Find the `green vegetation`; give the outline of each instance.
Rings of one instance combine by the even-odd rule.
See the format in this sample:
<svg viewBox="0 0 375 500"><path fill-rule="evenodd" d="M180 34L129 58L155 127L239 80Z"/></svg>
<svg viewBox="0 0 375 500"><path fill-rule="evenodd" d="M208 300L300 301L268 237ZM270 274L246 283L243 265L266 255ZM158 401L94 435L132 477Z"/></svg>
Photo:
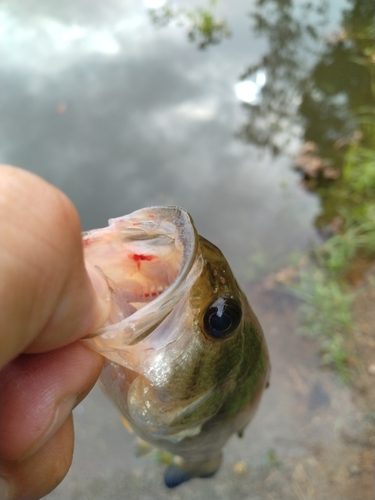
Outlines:
<svg viewBox="0 0 375 500"><path fill-rule="evenodd" d="M349 109L341 115L341 130L352 130L351 135L345 135L330 146L323 136L313 138L324 158L331 158L341 174L337 180L317 182L309 188L321 196L323 212L317 221L318 226L338 218L340 223L333 236L312 252L309 267L297 271L298 279L288 288L303 301L300 309L303 324L299 332L317 338L320 343L323 363L331 365L337 370L341 379L347 383L351 381L356 364L356 355L350 349L350 337L354 328L352 310L354 295L353 285L361 281L361 273L365 272L366 266L359 267L359 263L368 263L375 259L375 109L360 100L366 94L365 101L375 103L375 47L373 43L375 33L373 4L352 0L352 9L345 12L342 27L342 32L335 42L328 44L327 52L333 62L340 51L341 64L347 67L352 66L356 79L356 93L350 78L342 78L337 89L332 87L333 80L316 77L324 69L328 76L330 64L323 58L313 70L313 80L319 84L322 96L339 92L347 94L346 103L350 103ZM326 99L324 97L319 107L324 111ZM324 85L331 85L329 91L323 92ZM313 139L306 134L306 139ZM360 88L367 90L361 93Z"/></svg>
<svg viewBox="0 0 375 500"><path fill-rule="evenodd" d="M351 310L353 296L350 290L349 274L359 259L375 259L375 142L373 148L365 147L356 141L349 148L344 160L343 177L347 185L347 190L351 195L352 210L341 213L343 223L342 232L333 236L312 253L312 261L309 269L300 270L297 282L289 286L290 290L304 302L300 309L303 325L299 331L303 334L316 337L321 341L322 362L334 366L343 381L347 383L351 380L350 366L353 362L353 355L349 353L347 346L348 337L353 328L353 320Z"/></svg>
<svg viewBox="0 0 375 500"><path fill-rule="evenodd" d="M350 310L352 303L352 297L340 283L322 270L318 268L308 271L300 271L297 282L287 287L291 292L304 302L300 307L300 312L302 319L302 326L298 333L319 339L322 353L322 363L332 365L338 372L343 382L349 382L351 377L348 363L350 354L346 351L344 338L348 335L352 326L352 316Z"/></svg>

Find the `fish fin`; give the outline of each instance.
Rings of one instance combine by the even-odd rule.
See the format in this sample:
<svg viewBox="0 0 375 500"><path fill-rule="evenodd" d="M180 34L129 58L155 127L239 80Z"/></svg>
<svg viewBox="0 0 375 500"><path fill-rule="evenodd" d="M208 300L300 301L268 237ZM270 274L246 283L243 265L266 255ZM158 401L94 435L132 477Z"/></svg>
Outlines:
<svg viewBox="0 0 375 500"><path fill-rule="evenodd" d="M156 448L149 444L149 443L138 437L137 438L135 443L134 452L136 457L139 457L144 456L155 450Z"/></svg>
<svg viewBox="0 0 375 500"><path fill-rule="evenodd" d="M133 433L135 433L134 432L131 426L126 418L121 415L120 414L120 418L122 423L128 432Z"/></svg>
<svg viewBox="0 0 375 500"><path fill-rule="evenodd" d="M180 457L175 456L173 461L165 471L164 478L165 485L169 488L174 488L187 481L193 478L210 478L215 474L221 463L222 457L221 453L213 459L197 463L187 463Z"/></svg>

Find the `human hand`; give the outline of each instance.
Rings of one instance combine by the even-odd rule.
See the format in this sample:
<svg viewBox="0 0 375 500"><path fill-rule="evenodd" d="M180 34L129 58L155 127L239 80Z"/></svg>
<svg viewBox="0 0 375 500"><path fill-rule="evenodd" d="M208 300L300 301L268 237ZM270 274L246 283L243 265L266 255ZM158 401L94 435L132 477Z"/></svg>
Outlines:
<svg viewBox="0 0 375 500"><path fill-rule="evenodd" d="M76 340L100 327L105 321L109 312L108 290L105 281L95 270L84 267L79 217L73 205L63 193L37 176L15 167L0 166L0 425L0 465L1 469L0 498L38 499L56 487L66 474L71 464L74 435L71 410L89 393L100 373L103 358Z"/></svg>

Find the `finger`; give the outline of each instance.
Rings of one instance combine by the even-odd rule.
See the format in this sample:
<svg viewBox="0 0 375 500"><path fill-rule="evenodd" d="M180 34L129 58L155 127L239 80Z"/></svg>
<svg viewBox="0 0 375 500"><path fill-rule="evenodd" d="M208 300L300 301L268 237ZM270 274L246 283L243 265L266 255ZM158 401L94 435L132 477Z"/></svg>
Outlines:
<svg viewBox="0 0 375 500"><path fill-rule="evenodd" d="M32 500L41 498L46 495L55 488L60 483L67 473L70 467L72 459L74 444L74 432L72 415L70 414L67 419L57 432L33 455L22 461L9 461L5 460L0 463L2 479L6 482L3 486L3 493L2 500L15 499Z"/></svg>
<svg viewBox="0 0 375 500"><path fill-rule="evenodd" d="M38 450L57 432L73 409L85 396L93 386L100 373L102 365L102 357L84 346L78 341L68 346L47 353L31 355L22 355L7 365L0 373L0 391L1 405L0 434L0 454L4 459L13 461L23 459L32 455Z"/></svg>
<svg viewBox="0 0 375 500"><path fill-rule="evenodd" d="M17 168L6 166L0 166L0 231L2 243L0 249L0 302L1 306L0 323L0 331L2 346L0 353L0 367L28 347L30 352L45 351L65 345L98 328L105 320L109 311L108 291L104 280L99 276L94 276L94 283L90 279L84 266L80 222L77 212L70 200L59 190L35 175Z"/></svg>

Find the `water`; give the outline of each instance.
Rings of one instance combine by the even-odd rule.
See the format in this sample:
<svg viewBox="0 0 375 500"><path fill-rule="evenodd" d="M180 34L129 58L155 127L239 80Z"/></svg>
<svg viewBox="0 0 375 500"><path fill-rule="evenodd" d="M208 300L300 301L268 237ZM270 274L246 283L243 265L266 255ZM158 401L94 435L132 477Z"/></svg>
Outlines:
<svg viewBox="0 0 375 500"><path fill-rule="evenodd" d="M181 488L170 498L229 498L285 498L317 498L310 492L325 492L321 466L311 455L311 446L329 442L337 447L337 422L351 422L355 415L348 392L338 385L332 374L319 370L315 343L295 337L297 302L279 293L268 293L249 283L287 263L291 253L306 251L317 238L313 223L320 210L319 199L301 189L290 155L296 153L303 140L300 119L292 120L302 98L295 87L286 105L290 113L275 131L275 116L269 108L260 118L281 152L274 157L271 143L264 149L249 128L256 104L264 102L272 73L250 75L272 44L252 29L249 12L257 9L256 2L237 0L218 7L216 17L227 20L232 35L201 50L187 37L188 27L173 20L163 28L154 24L142 2L30 1L2 3L4 36L1 69L2 161L31 170L64 190L77 206L84 230L105 225L108 218L123 215L143 206L177 204L189 210L200 233L221 247L260 318L270 346L273 371L271 387L266 393L259 412L243 440L232 439L226 449L223 470L214 481L194 482ZM114 411L97 387L75 411L77 444L72 468L64 482L48 498L165 498L161 481L161 467L147 458L140 462L132 457L132 438L124 430ZM322 37L337 29L345 2L329 2L326 14L309 13L312 24L323 16L325 20L316 28ZM323 44L318 45L302 60L306 67L313 65ZM283 473L267 464L272 449L284 465ZM232 468L239 461L248 464L243 475ZM202 2L178 4L193 9ZM296 16L302 4L296 1ZM242 79L252 83L238 86ZM298 496L299 487L305 496Z"/></svg>
<svg viewBox="0 0 375 500"><path fill-rule="evenodd" d="M263 251L267 261L284 256L291 251L305 249L314 235L310 222L318 210L318 200L299 189L297 176L289 169L290 159L284 156L275 159L238 139L236 135L244 120L245 112L236 96L235 85L245 66L259 58L266 43L251 35L248 24L245 5L238 4L230 20L233 25L233 38L202 52L186 40L185 29L173 26L162 29L154 27L143 4L112 2L105 8L101 5L89 9L84 1L53 8L45 2L34 2L32 12L29 1L15 8L6 4L3 15L6 34L2 72L3 160L36 172L65 191L78 207L84 229L103 226L110 217L122 215L140 207L156 204L177 204L186 208L192 215L200 232L221 246L237 273L242 271L251 253Z"/></svg>

